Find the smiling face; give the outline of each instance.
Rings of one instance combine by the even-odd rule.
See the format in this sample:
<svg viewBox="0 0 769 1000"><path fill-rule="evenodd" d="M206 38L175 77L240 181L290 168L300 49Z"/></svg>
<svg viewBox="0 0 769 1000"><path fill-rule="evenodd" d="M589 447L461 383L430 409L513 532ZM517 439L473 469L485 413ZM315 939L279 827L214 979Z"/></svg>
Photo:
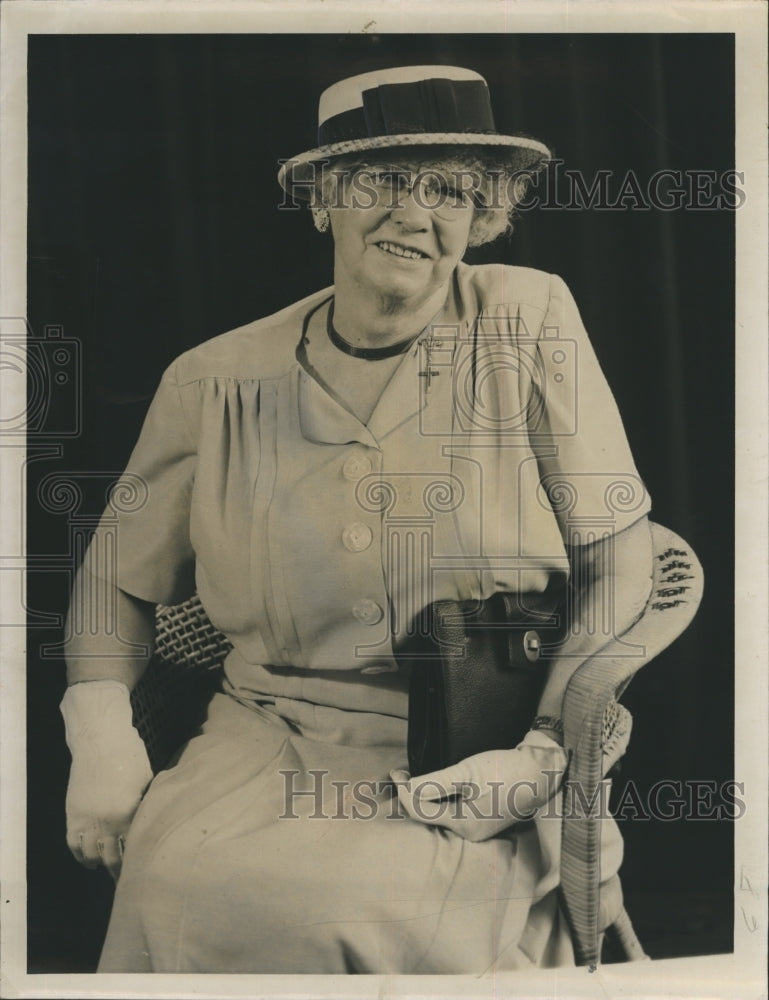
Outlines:
<svg viewBox="0 0 769 1000"><path fill-rule="evenodd" d="M448 285L449 279L466 249L474 213L471 203L440 183L442 178L452 183L452 173L439 163L393 161L389 156L384 162L364 166L356 173L346 169L338 171L333 197L328 199L332 231L335 243L335 284L351 283L386 302L419 305ZM413 189L409 182L420 179Z"/></svg>

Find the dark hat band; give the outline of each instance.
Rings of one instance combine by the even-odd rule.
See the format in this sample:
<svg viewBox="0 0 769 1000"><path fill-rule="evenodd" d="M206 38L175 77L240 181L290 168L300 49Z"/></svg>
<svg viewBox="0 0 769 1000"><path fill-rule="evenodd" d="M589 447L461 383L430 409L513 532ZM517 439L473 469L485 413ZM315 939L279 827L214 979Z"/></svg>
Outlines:
<svg viewBox="0 0 769 1000"><path fill-rule="evenodd" d="M349 110L333 116L319 125L318 142L320 146L352 140L413 133L455 133L464 132L496 134L488 90L484 82L476 80L428 79L416 82L381 85L362 92L363 107Z"/></svg>

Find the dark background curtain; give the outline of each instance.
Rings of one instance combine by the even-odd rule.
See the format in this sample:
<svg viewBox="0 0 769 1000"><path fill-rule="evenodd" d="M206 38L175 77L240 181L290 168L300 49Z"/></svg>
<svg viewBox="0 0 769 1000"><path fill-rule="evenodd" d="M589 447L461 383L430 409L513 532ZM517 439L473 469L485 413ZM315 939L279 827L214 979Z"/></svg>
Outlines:
<svg viewBox="0 0 769 1000"><path fill-rule="evenodd" d="M106 483L126 462L162 369L178 353L214 335L272 312L332 281L332 240L315 232L307 211L279 210L278 161L315 145L317 96L340 77L379 67L439 62L476 68L489 82L499 131L536 135L588 180L608 169L612 201L629 170L645 185L659 170L724 172L734 167L733 38L728 35L370 35L32 36L29 45L29 322L40 351L52 359L57 336L76 343L62 364L67 378L50 384L28 463L28 548L40 567L29 573L28 817L29 971L90 971L95 965L112 897L109 877L77 867L64 845L64 804L68 759L57 706L64 688L64 663L42 649L62 639L62 629L40 618L66 609L74 531L102 509ZM635 716L635 731L617 788L631 779L646 803L657 781L708 781L719 790L733 774L734 211L712 207L670 209L536 208L521 214L512 238L471 253L470 262L494 260L560 273L572 289L624 419L637 464L653 498L653 518L681 533L699 554L706 571L705 599L695 623L673 647L638 675L624 699ZM623 879L628 907L653 958L732 950L733 822L628 818L621 824L627 847ZM83 497L58 505L46 484L53 473L76 480ZM674 784L659 799L675 817Z"/></svg>

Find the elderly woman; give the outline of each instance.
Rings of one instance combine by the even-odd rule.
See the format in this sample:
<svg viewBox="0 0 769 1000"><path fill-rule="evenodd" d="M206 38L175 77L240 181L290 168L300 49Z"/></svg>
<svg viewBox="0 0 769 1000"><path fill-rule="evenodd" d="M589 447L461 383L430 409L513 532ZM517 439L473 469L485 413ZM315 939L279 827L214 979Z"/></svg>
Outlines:
<svg viewBox="0 0 769 1000"><path fill-rule="evenodd" d="M495 133L485 80L468 70L441 66L388 70L347 79L325 91L320 104L320 147L283 164L280 183L310 201L316 226L334 239L334 285L269 317L188 350L165 372L127 471L146 485L146 503L120 516L116 560L104 559L100 527L84 562L71 613L107 591L118 606L117 628L72 640L63 710L73 762L67 804L69 845L81 863L106 865L119 881L101 971L320 973L467 973L573 963L569 932L558 906L560 820L548 804L567 762L558 731L563 693L574 668L607 639L595 620L596 608L613 606L613 631L621 635L643 607L649 586L648 500L636 472L614 402L563 280L536 270L463 264L465 250L505 233L523 178L546 162L549 151L535 140ZM408 777L406 750L409 677L399 653L420 610L439 599L484 601L499 591L520 594L522 606L569 606L569 634L540 665L547 674L536 717L518 747L476 754L418 783ZM211 620L234 645L202 730L154 780L143 744L132 724L129 697L152 649L154 605L179 603L197 590ZM615 873L622 850L613 823L607 823L601 873ZM447 808L438 791L475 785L476 809ZM633 497L606 519L607 483Z"/></svg>

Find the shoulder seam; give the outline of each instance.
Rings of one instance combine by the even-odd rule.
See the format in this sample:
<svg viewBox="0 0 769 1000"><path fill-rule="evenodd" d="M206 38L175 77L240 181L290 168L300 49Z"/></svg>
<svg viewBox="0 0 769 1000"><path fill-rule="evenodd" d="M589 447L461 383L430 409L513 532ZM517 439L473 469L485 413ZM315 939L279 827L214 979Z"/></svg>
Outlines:
<svg viewBox="0 0 769 1000"><path fill-rule="evenodd" d="M164 374L163 381L167 381L169 385L173 386L189 443L192 451L197 452L197 448L195 440L193 436L187 411L180 391L181 387L177 375L177 362L175 359Z"/></svg>

